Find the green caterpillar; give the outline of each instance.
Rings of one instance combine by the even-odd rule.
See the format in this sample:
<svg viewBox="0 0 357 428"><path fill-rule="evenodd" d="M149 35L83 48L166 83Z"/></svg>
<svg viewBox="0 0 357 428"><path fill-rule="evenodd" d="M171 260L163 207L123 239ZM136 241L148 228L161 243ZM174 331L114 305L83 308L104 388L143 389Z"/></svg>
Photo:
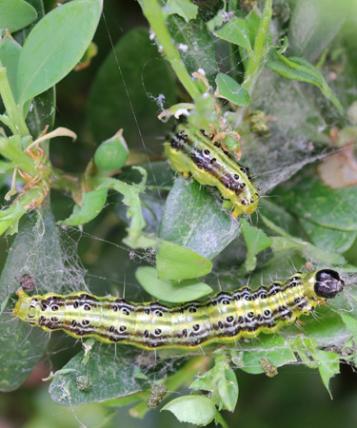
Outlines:
<svg viewBox="0 0 357 428"><path fill-rule="evenodd" d="M269 288L262 287L255 291L245 287L230 293L222 292L204 302L192 302L181 306L169 308L156 302L141 304L132 303L120 298L110 297L97 297L86 292L77 292L64 295L50 293L30 296L21 288L17 291L18 300L13 311L14 315L22 320L47 331L62 330L76 338L92 337L99 341L110 344L126 344L149 350L163 348L176 348L189 349L208 344L232 342L244 338L252 338L262 333L272 333L284 326L292 323L302 315L311 313L315 308L342 291L344 283L337 272L328 269L310 273L297 273L284 282L275 283Z"/></svg>
<svg viewBox="0 0 357 428"><path fill-rule="evenodd" d="M193 131L181 126L176 134L171 138L170 142L164 144L165 153L173 169L186 177L191 175L197 182L203 185L212 186L217 188L225 202L225 206L232 210L232 214L235 218L242 214L252 214L258 206L259 198L257 191L248 176L246 168L240 166L227 154L220 147L216 147L201 131Z"/></svg>

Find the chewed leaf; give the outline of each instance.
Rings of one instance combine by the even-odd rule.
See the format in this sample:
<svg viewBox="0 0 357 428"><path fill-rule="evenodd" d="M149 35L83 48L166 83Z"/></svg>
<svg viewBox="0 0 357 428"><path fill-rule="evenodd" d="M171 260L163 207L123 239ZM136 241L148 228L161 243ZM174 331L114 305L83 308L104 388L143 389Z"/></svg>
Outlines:
<svg viewBox="0 0 357 428"><path fill-rule="evenodd" d="M330 382L331 378L340 372L340 357L338 353L332 352L317 350L315 355L318 365L319 372L323 383L329 394L332 400L332 395L330 387Z"/></svg>
<svg viewBox="0 0 357 428"><path fill-rule="evenodd" d="M157 268L159 277L162 279L178 281L200 277L209 273L212 268L212 262L209 260L190 249L168 241L160 241L159 248L156 257Z"/></svg>
<svg viewBox="0 0 357 428"><path fill-rule="evenodd" d="M327 83L321 72L310 63L303 58L295 57L289 58L274 50L268 62L268 66L274 71L285 78L299 81L309 83L319 88L325 97L329 99L340 113L342 114L343 108L340 102Z"/></svg>
<svg viewBox="0 0 357 428"><path fill-rule="evenodd" d="M357 338L357 319L356 317L344 312L341 312L340 316L346 327L348 331L352 334L354 339L356 340Z"/></svg>
<svg viewBox="0 0 357 428"><path fill-rule="evenodd" d="M161 410L167 410L173 413L180 422L186 422L191 423L195 425L202 426L208 425L214 418L216 413L216 409L214 405L210 399L205 396L201 395L186 395L175 399L166 404Z"/></svg>
<svg viewBox="0 0 357 428"><path fill-rule="evenodd" d="M265 234L262 230L256 227L252 226L244 219L241 224L242 226L242 233L246 244L247 250L247 254L245 264L247 271L251 271L255 269L256 263L256 255L262 251L268 248L272 245L272 239Z"/></svg>
<svg viewBox="0 0 357 428"><path fill-rule="evenodd" d="M102 210L106 202L108 190L106 189L100 188L83 194L81 205L76 205L70 217L61 222L61 224L72 226L76 226L88 223L96 217Z"/></svg>
<svg viewBox="0 0 357 428"><path fill-rule="evenodd" d="M136 272L136 278L145 290L151 295L159 300L171 303L182 303L198 299L208 295L213 291L211 287L203 282L187 281L176 283L170 281L159 279L157 270L151 267L139 267Z"/></svg>
<svg viewBox="0 0 357 428"><path fill-rule="evenodd" d="M217 89L216 90L216 94L219 98L223 98L239 106L246 106L250 104L251 100L248 92L237 82L229 76L223 73L218 73L216 80Z"/></svg>
<svg viewBox="0 0 357 428"><path fill-rule="evenodd" d="M190 386L190 389L207 391L211 392L211 399L218 408L220 410L224 409L233 412L235 408L238 398L238 391L239 393L237 378L234 370L230 368L228 359L226 358L225 354L216 354L214 367L197 378Z"/></svg>
<svg viewBox="0 0 357 428"><path fill-rule="evenodd" d="M143 231L146 225L145 220L143 216L140 195L145 190L147 175L146 170L140 167L134 167L141 175L141 181L138 183L129 184L125 182L112 178L100 179L100 186L104 188L111 189L119 193L123 196L123 202L127 208L127 216L131 223L127 229L128 236L122 241L131 248L148 248L156 245L156 240L146 235Z"/></svg>

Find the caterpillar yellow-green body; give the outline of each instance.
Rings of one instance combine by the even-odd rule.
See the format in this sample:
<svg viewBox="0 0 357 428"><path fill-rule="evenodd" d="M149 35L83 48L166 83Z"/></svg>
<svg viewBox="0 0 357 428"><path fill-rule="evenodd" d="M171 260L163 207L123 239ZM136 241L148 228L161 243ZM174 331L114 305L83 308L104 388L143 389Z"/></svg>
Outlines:
<svg viewBox="0 0 357 428"><path fill-rule="evenodd" d="M76 338L92 337L99 341L110 344L127 344L146 349L175 348L189 349L213 343L223 343L235 341L244 338L252 338L262 333L272 333L286 325L291 324L302 315L311 313L315 308L342 291L344 283L337 272L328 269L310 273L297 273L284 282L275 283L269 288L262 287L254 291L246 287L237 290L231 293L223 292L203 302L193 302L180 306L170 308L156 302L141 304L132 303L120 298L111 297L97 297L86 292L77 292L64 295L50 293L30 296L21 288L17 292L18 300L14 309L14 315L22 320L47 331L62 330Z"/></svg>
<svg viewBox="0 0 357 428"><path fill-rule="evenodd" d="M223 151L221 147L216 147L209 138L205 136L203 132L190 130L181 126L176 134L172 136L171 141L164 144L165 155L173 169L186 177L191 176L199 183L203 185L216 187L224 201L224 206L231 210L233 216L236 217L243 214L252 214L257 208L259 200L259 196L257 191L249 177L246 168L242 167Z"/></svg>

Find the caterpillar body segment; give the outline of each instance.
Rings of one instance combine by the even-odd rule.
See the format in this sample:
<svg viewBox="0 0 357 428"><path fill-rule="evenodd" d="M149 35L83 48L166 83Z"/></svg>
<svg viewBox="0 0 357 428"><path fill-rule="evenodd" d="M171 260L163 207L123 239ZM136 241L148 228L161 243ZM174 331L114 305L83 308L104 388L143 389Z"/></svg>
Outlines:
<svg viewBox="0 0 357 428"><path fill-rule="evenodd" d="M255 291L245 287L230 293L222 292L203 302L194 302L170 308L157 302L149 302L145 304L139 304L110 296L98 297L86 292L77 292L64 295L50 293L30 296L22 289L17 292L18 300L14 309L14 315L24 321L48 331L61 330L76 338L92 337L101 342L110 344L114 343L131 345L149 350L163 348L174 348L189 349L214 343L225 343L247 338L253 338L262 333L273 333L285 326L294 323L297 318L311 313L315 308L342 291L344 284L338 273L332 270L326 269L311 273L297 273L284 282L277 282L268 288L262 287Z"/></svg>
<svg viewBox="0 0 357 428"><path fill-rule="evenodd" d="M172 136L171 141L164 144L165 154L174 170L186 177L191 176L199 183L203 185L215 187L219 192L234 217L244 214L252 214L257 208L259 200L259 194L248 176L246 168L242 167L219 147L218 147L200 131L193 131L183 127L179 127L178 132Z"/></svg>

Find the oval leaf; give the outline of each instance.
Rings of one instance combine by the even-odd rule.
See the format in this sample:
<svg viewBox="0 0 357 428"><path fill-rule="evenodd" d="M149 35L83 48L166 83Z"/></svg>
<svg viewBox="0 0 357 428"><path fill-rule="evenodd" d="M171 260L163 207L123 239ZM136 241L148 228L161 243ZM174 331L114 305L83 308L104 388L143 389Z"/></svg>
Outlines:
<svg viewBox="0 0 357 428"><path fill-rule="evenodd" d="M215 81L217 86L216 92L216 96L223 98L239 106L246 106L250 104L250 97L248 92L231 77L223 73L218 73Z"/></svg>
<svg viewBox="0 0 357 428"><path fill-rule="evenodd" d="M161 410L167 410L173 413L180 422L186 422L191 423L195 425L202 426L208 425L214 418L216 413L216 409L214 405L210 399L204 396L200 395L186 395L171 401L164 406Z"/></svg>
<svg viewBox="0 0 357 428"><path fill-rule="evenodd" d="M136 272L136 277L139 282L146 291L155 298L170 303L182 303L198 299L207 295L213 291L210 286L202 282L186 281L179 284L159 279L157 270L151 267L139 267Z"/></svg>
<svg viewBox="0 0 357 428"><path fill-rule="evenodd" d="M207 190L196 182L189 182L181 178L177 178L170 192L166 202L165 209L160 229L160 236L161 238L184 246L190 248L201 255L210 259L214 257L222 251L232 240L236 238L239 232L239 222L232 218L227 212L223 211L221 206Z"/></svg>
<svg viewBox="0 0 357 428"><path fill-rule="evenodd" d="M29 4L23 0L0 0L0 29L6 29L12 32L16 31L27 26L37 18L37 14L35 9Z"/></svg>
<svg viewBox="0 0 357 428"><path fill-rule="evenodd" d="M11 88L14 94L16 91L16 79L18 62L21 50L21 46L13 39L5 36L3 40L0 41L0 63L6 68L7 74Z"/></svg>
<svg viewBox="0 0 357 428"><path fill-rule="evenodd" d="M102 0L76 0L55 9L38 22L30 33L25 43L20 56L18 70L18 98L21 104L43 92L57 83L67 75L81 59L92 39L101 14Z"/></svg>
<svg viewBox="0 0 357 428"><path fill-rule="evenodd" d="M212 262L204 257L203 257L190 249L168 241L161 241L158 252L156 256L156 264L158 272L160 278L169 280L180 281L184 279L190 279L203 276L209 273L212 268Z"/></svg>
<svg viewBox="0 0 357 428"><path fill-rule="evenodd" d="M251 42L250 44L249 32L246 23L244 19L235 17L221 28L219 30L215 31L215 35L221 39L239 46L246 49L250 52L252 51Z"/></svg>
<svg viewBox="0 0 357 428"><path fill-rule="evenodd" d="M187 23L191 20L196 18L198 10L198 6L194 4L189 0L168 0L168 1L165 8L167 13L170 14L177 14L183 18Z"/></svg>

